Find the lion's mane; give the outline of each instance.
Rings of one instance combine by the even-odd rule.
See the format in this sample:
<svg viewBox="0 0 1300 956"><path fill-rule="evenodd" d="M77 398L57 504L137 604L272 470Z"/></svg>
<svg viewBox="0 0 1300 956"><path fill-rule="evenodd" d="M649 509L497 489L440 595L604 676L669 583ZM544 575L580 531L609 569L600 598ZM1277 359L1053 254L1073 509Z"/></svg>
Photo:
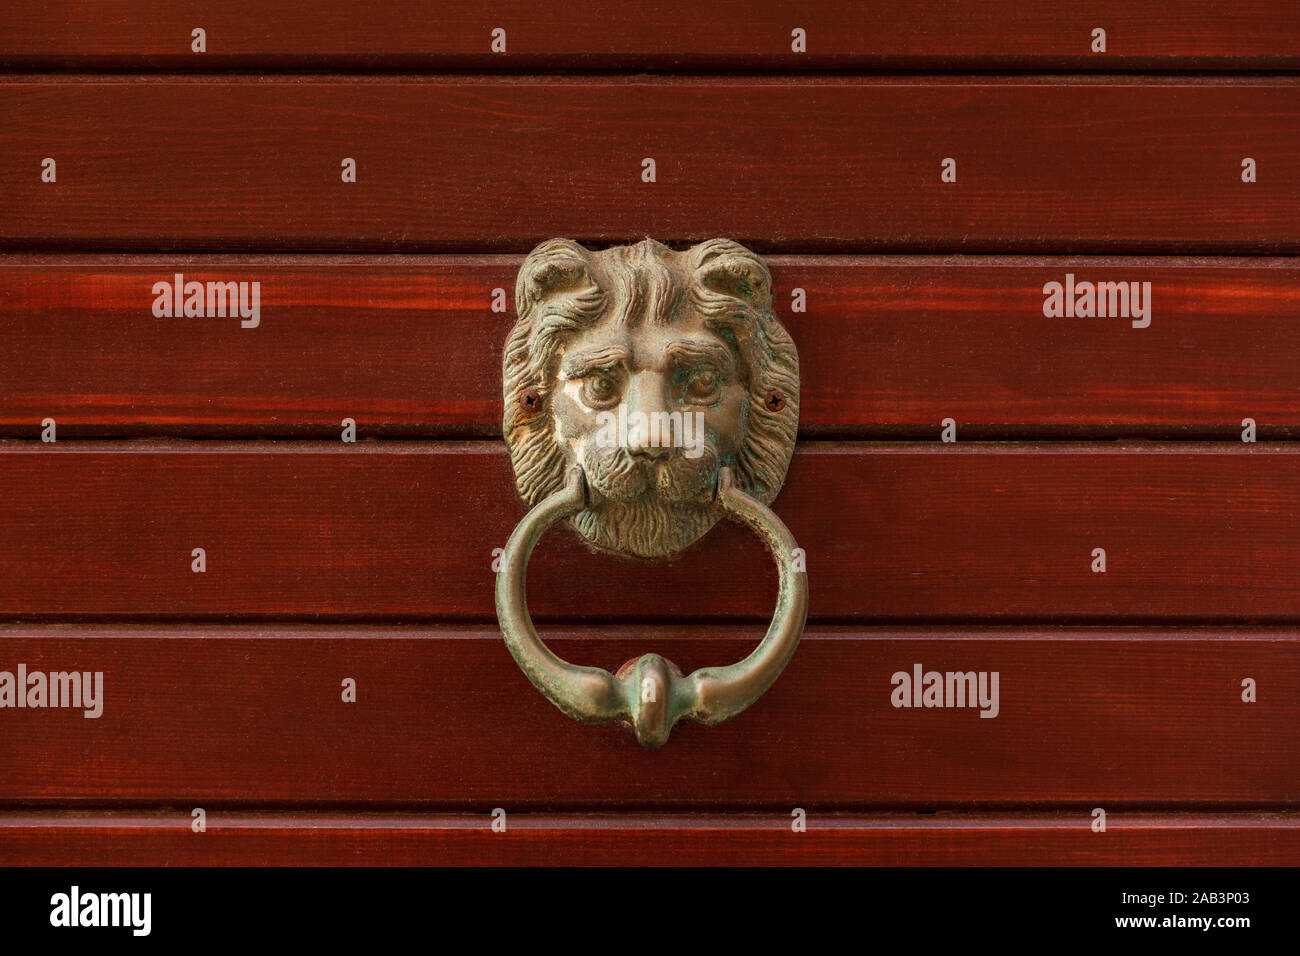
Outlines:
<svg viewBox="0 0 1300 956"><path fill-rule="evenodd" d="M798 418L798 355L790 335L772 316L772 288L769 270L757 256L732 240L711 239L678 253L654 240L593 252L570 240L558 239L542 243L529 254L518 273L515 298L517 318L506 344L503 363L504 433L510 448L520 496L534 505L562 486L568 461L556 438L549 405L564 348L578 333L600 322L673 324L683 307L695 310L719 337L732 345L749 396L742 448L732 466L738 485L766 504L771 502L784 480L795 441ZM541 400L527 412L517 399L530 387ZM784 395L785 407L775 412L765 402L772 389ZM583 519L593 520L585 511L574 518L585 535Z"/></svg>

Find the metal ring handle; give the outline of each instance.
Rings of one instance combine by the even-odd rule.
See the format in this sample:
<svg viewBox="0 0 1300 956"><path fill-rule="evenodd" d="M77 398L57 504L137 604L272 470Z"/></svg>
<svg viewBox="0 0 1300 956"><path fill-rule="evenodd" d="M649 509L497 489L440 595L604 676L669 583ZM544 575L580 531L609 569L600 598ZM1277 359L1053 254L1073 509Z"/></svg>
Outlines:
<svg viewBox="0 0 1300 956"><path fill-rule="evenodd" d="M535 631L526 603L526 570L533 548L550 526L587 507L586 478L580 466L572 467L562 488L537 504L520 521L506 544L496 585L496 604L499 623L511 654L534 685L564 713L581 722L597 724L619 719L630 723L640 744L653 750L663 746L677 720L685 718L713 726L745 710L775 682L797 647L807 618L807 578L794 539L782 521L764 504L735 487L729 467L720 468L715 505L723 514L752 528L763 540L776 561L779 572L779 592L773 619L762 642L744 659L730 666L701 668L686 676L673 664L657 654L646 654L612 674L603 668L571 665L549 650Z"/></svg>

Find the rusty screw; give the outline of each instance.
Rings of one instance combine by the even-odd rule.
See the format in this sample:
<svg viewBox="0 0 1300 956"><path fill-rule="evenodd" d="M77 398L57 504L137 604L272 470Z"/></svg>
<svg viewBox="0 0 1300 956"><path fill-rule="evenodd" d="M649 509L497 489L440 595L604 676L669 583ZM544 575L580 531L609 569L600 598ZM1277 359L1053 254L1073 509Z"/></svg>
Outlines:
<svg viewBox="0 0 1300 956"><path fill-rule="evenodd" d="M773 413L779 412L785 407L786 401L785 397L779 390L771 389L766 394L764 401L766 408Z"/></svg>
<svg viewBox="0 0 1300 956"><path fill-rule="evenodd" d="M541 402L541 397L537 389L532 387L527 387L520 391L517 401L520 408L526 414L531 414L539 409Z"/></svg>

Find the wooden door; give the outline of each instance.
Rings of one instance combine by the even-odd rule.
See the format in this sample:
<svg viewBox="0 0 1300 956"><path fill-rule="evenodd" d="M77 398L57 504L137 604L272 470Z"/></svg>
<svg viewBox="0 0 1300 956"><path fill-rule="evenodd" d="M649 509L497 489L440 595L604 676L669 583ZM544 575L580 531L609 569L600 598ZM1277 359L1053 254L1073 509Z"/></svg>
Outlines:
<svg viewBox="0 0 1300 956"><path fill-rule="evenodd" d="M86 2L61 10L12 4L0 17L0 504L0 863L525 863L1294 864L1300 857L1300 388L1300 75L1300 7L1286 2L917 3L567 3L564 19L517 0L380 5L360 13L345 3ZM493 608L494 556L524 513L501 434L501 361L520 261L536 243L561 235L600 248L652 237L678 248L724 235L764 255L774 276L774 310L798 344L803 385L798 447L775 508L807 553L811 612L801 647L776 686L741 716L717 727L682 724L662 751L644 751L623 725L580 726L539 696L505 650ZM608 668L653 649L687 669L739 659L763 635L777 581L759 542L727 524L676 560L648 564L597 553L567 528L550 533L532 560L530 609L562 657ZM230 284L239 309L185 308L187 282ZM949 675L977 674L985 697L958 702Z"/></svg>

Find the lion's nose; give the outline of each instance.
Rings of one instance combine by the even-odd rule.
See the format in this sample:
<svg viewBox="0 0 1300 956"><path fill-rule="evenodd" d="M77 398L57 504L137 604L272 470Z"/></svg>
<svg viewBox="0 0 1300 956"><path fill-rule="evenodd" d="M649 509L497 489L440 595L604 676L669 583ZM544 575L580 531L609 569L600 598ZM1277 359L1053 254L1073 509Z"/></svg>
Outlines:
<svg viewBox="0 0 1300 956"><path fill-rule="evenodd" d="M644 372L634 377L626 397L629 420L636 425L628 430L627 449L630 454L652 459L667 457L672 452L673 436L667 423L669 416L665 414L668 410L666 389L661 377L652 373Z"/></svg>

